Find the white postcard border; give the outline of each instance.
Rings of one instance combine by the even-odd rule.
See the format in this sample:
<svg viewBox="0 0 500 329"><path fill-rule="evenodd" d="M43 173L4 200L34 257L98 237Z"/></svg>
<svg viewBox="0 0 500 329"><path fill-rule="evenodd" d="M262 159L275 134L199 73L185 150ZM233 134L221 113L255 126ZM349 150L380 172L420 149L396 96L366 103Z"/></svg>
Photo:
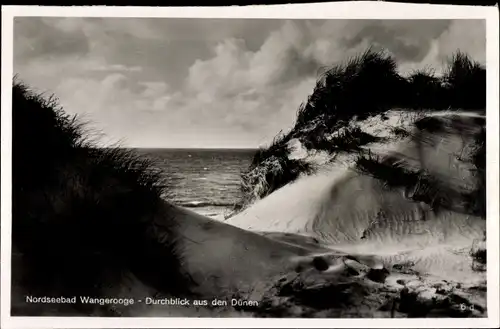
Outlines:
<svg viewBox="0 0 500 329"><path fill-rule="evenodd" d="M498 8L492 7L386 3L381 2L345 2L333 3L253 6L211 7L109 7L102 6L72 7L2 6L2 50L1 149L1 328L192 328L196 327L211 328L254 328L258 327L277 328L291 327L296 328L443 328L490 328L499 326L499 188L499 31ZM207 318L108 318L86 317L10 317L11 247L11 197L12 117L11 113L13 65L13 18L17 16L102 17L174 17L197 18L271 18L294 19L485 19L487 35L487 177L487 240L488 318L470 319L310 319Z"/></svg>

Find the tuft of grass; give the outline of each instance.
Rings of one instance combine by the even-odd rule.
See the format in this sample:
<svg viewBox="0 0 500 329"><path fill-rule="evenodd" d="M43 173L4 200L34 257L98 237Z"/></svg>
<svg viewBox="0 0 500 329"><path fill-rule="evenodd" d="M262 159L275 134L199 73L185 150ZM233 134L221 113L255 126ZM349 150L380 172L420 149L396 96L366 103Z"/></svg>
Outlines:
<svg viewBox="0 0 500 329"><path fill-rule="evenodd" d="M331 136L320 134L314 134L303 136L300 140L303 146L309 150L314 150L327 151L328 153L349 152L361 150L361 147L384 139L370 134L363 131L358 127L350 127L340 130Z"/></svg>
<svg viewBox="0 0 500 329"><path fill-rule="evenodd" d="M302 174L307 174L311 173L315 170L312 165L300 159L290 159L286 156L276 157L278 156L272 156L242 175L242 186L243 198L240 204L234 210L239 210L252 203L267 196L276 190L296 180Z"/></svg>
<svg viewBox="0 0 500 329"><path fill-rule="evenodd" d="M233 211L238 211L255 201L263 198L278 189L298 178L300 174L313 172L313 167L305 161L296 159L290 159L290 150L288 144L291 135L280 132L274 139L269 148L260 148L255 154L249 169L241 174L241 187L242 197L240 202L233 207Z"/></svg>
<svg viewBox="0 0 500 329"><path fill-rule="evenodd" d="M374 51L370 48L359 56L352 58L346 63L335 66L323 73L318 80L313 92L309 97L307 103L300 108L297 117L297 125L301 126L321 115L325 115L329 123L341 120L348 120L353 117L362 118L385 111L391 104L387 102L398 96L393 92L403 81L397 72L397 65L395 60L383 51Z"/></svg>
<svg viewBox="0 0 500 329"><path fill-rule="evenodd" d="M480 271L484 271L485 270L483 266L480 265L486 265L486 259L487 252L486 254L486 249L479 249L471 251L470 255L473 259L473 268L476 270Z"/></svg>
<svg viewBox="0 0 500 329"><path fill-rule="evenodd" d="M473 109L484 109L486 105L486 69L480 64L470 59L468 55L458 51L450 57L443 76L438 77L431 68L416 71L405 78L398 73L396 61L384 51L373 51L370 47L367 51L343 64L339 64L329 69L320 76L315 87L306 104L302 104L299 108L296 125L300 127L320 116L324 116L333 130L337 128L337 124L348 121L352 118L364 119L370 116L379 114L393 108L405 108L414 110Z"/></svg>
<svg viewBox="0 0 500 329"><path fill-rule="evenodd" d="M392 127L391 130L392 134L399 138L406 138L410 136L411 136L411 132L410 132L407 130L400 127Z"/></svg>
<svg viewBox="0 0 500 329"><path fill-rule="evenodd" d="M409 104L413 110L434 109L441 109L446 107L446 102L444 98L441 79L435 76L435 71L427 67L426 69L418 70L409 75L407 79L408 84Z"/></svg>
<svg viewBox="0 0 500 329"><path fill-rule="evenodd" d="M473 270L479 272L486 271L487 255L487 251L485 241L486 243L486 232L483 232L484 234L482 241L475 239L469 252L470 257L472 258L472 262L471 266Z"/></svg>
<svg viewBox="0 0 500 329"><path fill-rule="evenodd" d="M26 85L15 79L13 85L13 171L12 245L22 255L23 267L12 267L13 275L30 294L45 296L57 295L72 296L102 296L106 287L118 282L130 272L154 286L159 290L174 290L180 294L187 291L189 285L180 271L180 259L176 252L175 240L168 238L175 236L175 223L166 219L159 227L156 218L170 209L162 199L162 195L168 194L160 174L149 161L138 156L133 151L116 148L99 148L85 137L89 134L77 117L67 115L54 98L35 93ZM90 306L76 305L84 310Z"/></svg>
<svg viewBox="0 0 500 329"><path fill-rule="evenodd" d="M479 63L474 61L466 54L460 51L456 51L448 61L448 65L442 78L445 97L449 107L453 108L472 109L486 109L486 69Z"/></svg>
<svg viewBox="0 0 500 329"><path fill-rule="evenodd" d="M273 140L268 147L260 147L256 152L253 157L250 167L252 168L258 166L262 162L272 156L280 157L288 157L290 151L287 144L290 140L290 134L284 134L281 130L273 139Z"/></svg>

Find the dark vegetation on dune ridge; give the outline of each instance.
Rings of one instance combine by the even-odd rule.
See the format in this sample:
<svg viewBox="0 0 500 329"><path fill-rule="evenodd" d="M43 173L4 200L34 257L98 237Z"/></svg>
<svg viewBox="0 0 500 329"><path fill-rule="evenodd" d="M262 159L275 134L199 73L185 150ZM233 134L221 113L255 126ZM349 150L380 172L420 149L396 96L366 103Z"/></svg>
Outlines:
<svg viewBox="0 0 500 329"><path fill-rule="evenodd" d="M331 154L338 152L360 151L362 146L370 144L375 142L379 142L383 140L383 138L372 135L363 131L358 127L347 127L339 131L335 134L330 136L326 134L316 134L302 141L302 145L308 150L325 151Z"/></svg>
<svg viewBox="0 0 500 329"><path fill-rule="evenodd" d="M486 231L484 231L484 235L482 240L475 240L472 245L471 250L470 248L469 254L472 259L472 263L471 266L474 271L482 272L486 271L487 256L486 241Z"/></svg>
<svg viewBox="0 0 500 329"><path fill-rule="evenodd" d="M77 118L65 114L55 98L47 98L33 92L15 77L13 85L13 213L12 240L14 253L12 271L14 282L32 295L39 296L100 296L127 275L124 270L153 285L159 291L167 291L180 295L187 292L191 282L181 273L179 257L176 253L174 241L168 237L176 236L174 222L162 221L161 226L154 221L158 213L169 209L160 198L166 192L159 174L148 161L136 156L133 152L117 148L98 148L86 137L88 133ZM78 304L79 312L95 312L87 306Z"/></svg>
<svg viewBox="0 0 500 329"><path fill-rule="evenodd" d="M301 173L312 173L315 169L308 163L299 159L288 159L289 151L287 146L282 146L284 135L279 134L275 138L272 144L269 148L262 148L258 150L254 156L251 165L252 169L258 168L261 170L250 170L242 174L242 180L241 191L244 196L251 196L247 200L254 200L265 196L275 190L298 178ZM234 210L237 211L243 208L245 203L235 204Z"/></svg>
<svg viewBox="0 0 500 329"><path fill-rule="evenodd" d="M250 167L241 177L243 194L241 203L237 208L241 209L296 179L302 172L307 173L312 169L302 160L289 159L290 151L288 144L292 139L298 139L306 149L326 151L330 153L349 152L356 151L362 146L378 141L376 137L348 125L353 120L360 120L382 114L393 109L402 109L410 111L474 110L484 111L486 106L486 69L467 55L459 51L452 55L441 75L437 75L430 69L416 71L407 76L403 76L398 72L396 60L384 51L375 51L371 48L360 55L326 70L320 76L312 93L306 102L300 105L294 127L287 134L281 133L273 141L269 147L260 149L256 154ZM341 128L346 131L337 138L332 135ZM401 137L408 132L396 131ZM288 168L292 168L292 175Z"/></svg>

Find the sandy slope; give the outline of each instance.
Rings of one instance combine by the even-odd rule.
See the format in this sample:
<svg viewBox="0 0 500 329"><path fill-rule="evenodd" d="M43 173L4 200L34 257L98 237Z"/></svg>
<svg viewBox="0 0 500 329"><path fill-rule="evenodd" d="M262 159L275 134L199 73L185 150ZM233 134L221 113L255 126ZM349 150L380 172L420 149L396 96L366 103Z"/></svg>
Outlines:
<svg viewBox="0 0 500 329"><path fill-rule="evenodd" d="M259 305L242 307L208 307L191 308L155 306L146 308L127 310L128 315L161 316L290 316L338 317L408 316L419 310L425 314L461 316L485 316L485 280L477 275L474 281L468 273L462 272L462 282L458 276L442 279L437 272L423 271L433 268L448 268L458 272L471 268L469 261L465 267L464 256L457 253L448 254L439 245L418 250L374 247L366 244L358 248L325 245L316 240L300 235L277 233L259 234L199 216L188 210L180 209L180 230L184 239L181 246L185 268L199 284L198 292L208 300L215 298L228 301L235 296L242 300L256 301ZM474 312L460 310L460 303L476 306ZM391 303L399 303L394 308Z"/></svg>
<svg viewBox="0 0 500 329"><path fill-rule="evenodd" d="M279 239L279 233L304 235L328 247L348 253L372 255L388 269L399 269L401 264L411 264L411 273L418 273L414 286L427 291L428 298L437 297L430 283L447 285L450 281L460 286L466 284L480 287L478 291L485 288L485 274L472 270L469 252L474 242L482 239L486 227L484 219L449 210L435 213L425 204L414 202L407 198L408 191L386 189L377 179L349 170L350 159L348 155L333 164L323 165L318 173L298 180L278 190L226 221L241 228L257 231L274 232L273 236ZM426 170L456 190L469 189L475 182L469 166L457 158L457 154L467 150L470 137L476 128L466 120L447 126L444 134L436 134L414 130L406 140L391 140L387 143L377 145L371 149L378 153L391 155L403 159L413 168ZM401 116L397 113L382 125L378 119L360 123L365 131L385 133L384 125L394 126L396 118L401 121ZM306 156L311 161L317 161L317 155L305 155L296 144L295 157ZM398 122L396 126L409 127L408 121ZM448 121L448 113L436 114ZM388 277L394 282L400 279L392 274ZM484 299L479 298L482 302L480 309L485 308ZM474 114L461 114L473 118ZM422 275L433 278L422 279ZM388 133L384 137L392 137Z"/></svg>

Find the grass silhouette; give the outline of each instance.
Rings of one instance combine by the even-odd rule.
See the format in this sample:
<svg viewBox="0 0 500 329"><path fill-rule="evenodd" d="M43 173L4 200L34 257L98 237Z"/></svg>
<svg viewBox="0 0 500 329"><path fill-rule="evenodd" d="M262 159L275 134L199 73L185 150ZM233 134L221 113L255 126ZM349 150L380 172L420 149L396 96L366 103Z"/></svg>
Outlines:
<svg viewBox="0 0 500 329"><path fill-rule="evenodd" d="M361 147L371 143L383 140L383 138L377 137L362 131L359 127L347 127L349 128L342 129L328 138L324 135L320 134L315 134L309 139L305 138L301 140L302 144L305 148L310 150L327 151L328 153L343 152L359 151Z"/></svg>
<svg viewBox="0 0 500 329"><path fill-rule="evenodd" d="M99 148L86 138L88 132L76 117L65 114L55 98L34 93L23 83L15 79L13 86L13 210L12 239L13 247L22 257L23 267L12 267L12 276L33 295L44 296L101 296L110 282L119 282L125 276L131 273L156 287L159 291L166 290L180 294L187 293L189 282L180 272L180 258L176 252L175 240L168 238L176 235L174 220L157 221L158 214L168 208L160 197L168 193L158 171L146 160L129 151L115 147L109 148ZM88 311L85 305L75 305Z"/></svg>

